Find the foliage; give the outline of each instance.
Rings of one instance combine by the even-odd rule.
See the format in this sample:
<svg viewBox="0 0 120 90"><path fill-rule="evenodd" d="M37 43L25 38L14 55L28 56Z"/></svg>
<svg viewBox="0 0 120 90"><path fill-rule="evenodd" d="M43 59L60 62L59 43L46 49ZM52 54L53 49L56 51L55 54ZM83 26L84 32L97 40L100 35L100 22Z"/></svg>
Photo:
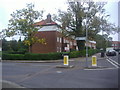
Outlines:
<svg viewBox="0 0 120 90"><path fill-rule="evenodd" d="M28 60L55 60L63 58L61 57L61 53L48 53L46 54L25 54L25 59Z"/></svg>
<svg viewBox="0 0 120 90"><path fill-rule="evenodd" d="M76 1L72 2L68 0L68 7L70 7L66 10L68 11L63 11L59 10L58 13L58 19L57 17L56 19L57 15L56 16L54 15L56 20L62 23L61 24L61 25L63 29L63 34L68 36L69 34L69 36L80 37L85 37L86 35L86 28L88 31L88 39L91 40L95 40L95 38L96 34L97 34L102 31L106 32L108 35L114 31L116 30L114 24L109 23L107 20L107 18L110 16L106 14L105 11L104 7L105 3L98 3L92 2L86 3L88 2L82 3ZM79 41L78 39L77 44L79 51L84 49L85 45L84 43L86 42L82 41Z"/></svg>
<svg viewBox="0 0 120 90"><path fill-rule="evenodd" d="M71 57L69 58L75 58L80 56L80 51L72 51L74 52L70 52L69 56Z"/></svg>
<svg viewBox="0 0 120 90"><path fill-rule="evenodd" d="M62 58L62 54L60 53L55 53L41 54L34 54L30 53L22 54L14 54L2 53L2 59L5 60L54 60L61 59Z"/></svg>
<svg viewBox="0 0 120 90"><path fill-rule="evenodd" d="M24 41L25 45L28 45L30 47L36 42L40 43L41 44L45 44L45 40L42 38L36 38L35 36L36 32L37 34L38 28L34 26L34 24L36 21L37 20L40 18L42 18L43 11L41 11L39 12L34 10L34 5L32 4L27 4L27 7L20 10L17 10L11 14L11 19L9 20L8 29L3 30L7 33L4 34L8 37L10 37L16 35L21 35L25 36L25 40Z"/></svg>
<svg viewBox="0 0 120 90"><path fill-rule="evenodd" d="M5 52L12 54L23 54L27 52L28 52L28 47L24 45L23 41L19 40L19 41L14 40L10 41L8 41L4 39L2 41L2 51Z"/></svg>
<svg viewBox="0 0 120 90"><path fill-rule="evenodd" d="M84 50L80 51L76 51L70 52L54 53L40 54L34 54L30 53L22 54L16 54L2 53L2 59L5 60L54 60L63 59L63 57L65 54L69 55L70 58L85 57L86 53L86 51ZM90 56L98 52L98 50L90 49L88 50L89 56Z"/></svg>
<svg viewBox="0 0 120 90"><path fill-rule="evenodd" d="M29 46L35 43L39 43L47 45L46 44L46 42L44 38L40 39L39 38L34 36L35 37L33 37L28 40L24 40L24 44Z"/></svg>
<svg viewBox="0 0 120 90"><path fill-rule="evenodd" d="M112 45L111 41L112 43L112 38L110 36L109 38L107 34L101 35L97 34L95 37L96 44L96 48L99 49L103 48L103 50L106 50L106 47L110 47Z"/></svg>
<svg viewBox="0 0 120 90"><path fill-rule="evenodd" d="M24 60L24 55L22 54L12 54L2 53L2 60Z"/></svg>

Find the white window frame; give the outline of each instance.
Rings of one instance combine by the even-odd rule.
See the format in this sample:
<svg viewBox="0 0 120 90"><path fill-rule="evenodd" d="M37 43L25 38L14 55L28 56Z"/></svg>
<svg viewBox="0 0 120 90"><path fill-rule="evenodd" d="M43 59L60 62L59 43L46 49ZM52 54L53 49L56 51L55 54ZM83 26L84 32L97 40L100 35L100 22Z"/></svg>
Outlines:
<svg viewBox="0 0 120 90"><path fill-rule="evenodd" d="M72 45L72 40L70 43L71 47Z"/></svg>
<svg viewBox="0 0 120 90"><path fill-rule="evenodd" d="M59 42L60 41L61 44L62 42L62 38L60 36L59 40L60 38Z"/></svg>
<svg viewBox="0 0 120 90"><path fill-rule="evenodd" d="M59 42L59 37L57 37L57 42Z"/></svg>
<svg viewBox="0 0 120 90"><path fill-rule="evenodd" d="M64 39L64 43L66 43L66 39Z"/></svg>
<svg viewBox="0 0 120 90"><path fill-rule="evenodd" d="M59 52L59 47L57 47L57 52Z"/></svg>
<svg viewBox="0 0 120 90"><path fill-rule="evenodd" d="M60 52L62 52L61 46L60 48Z"/></svg>

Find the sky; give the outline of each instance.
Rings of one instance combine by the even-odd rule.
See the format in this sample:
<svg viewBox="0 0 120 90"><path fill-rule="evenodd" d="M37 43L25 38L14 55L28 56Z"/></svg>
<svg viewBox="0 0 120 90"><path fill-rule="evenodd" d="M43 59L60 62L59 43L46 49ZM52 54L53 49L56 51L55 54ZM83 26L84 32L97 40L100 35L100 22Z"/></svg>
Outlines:
<svg viewBox="0 0 120 90"><path fill-rule="evenodd" d="M42 10L46 11L44 13L44 17L42 18L46 18L46 16L48 13L52 14L56 14L58 9L65 10L66 10L67 7L66 2L68 0L0 0L0 22L1 20L0 25L0 30L7 28L8 22L10 18L10 14L12 14L15 10L19 10L20 9L25 8L27 3L31 3L35 4L35 10ZM109 14L110 14L110 16L109 20L111 23L115 23L117 26L118 22L118 8L117 4L118 6L117 2L107 2L109 3L105 5L106 12ZM116 34L114 35L110 35L112 36L114 41L118 40L118 35ZM15 38L17 38L16 36Z"/></svg>
<svg viewBox="0 0 120 90"><path fill-rule="evenodd" d="M117 26L118 26L118 2L109 2L105 7L105 8L107 11L107 12L110 16L109 21ZM113 41L118 41L118 33L114 34L109 36L113 37Z"/></svg>

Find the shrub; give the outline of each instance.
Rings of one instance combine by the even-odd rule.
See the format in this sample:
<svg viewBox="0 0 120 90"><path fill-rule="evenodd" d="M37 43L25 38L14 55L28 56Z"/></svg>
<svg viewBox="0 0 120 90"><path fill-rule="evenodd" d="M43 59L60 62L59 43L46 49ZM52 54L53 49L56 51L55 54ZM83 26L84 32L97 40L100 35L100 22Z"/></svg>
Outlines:
<svg viewBox="0 0 120 90"><path fill-rule="evenodd" d="M2 59L5 60L23 60L24 59L24 55L22 54L9 54L3 53L2 55Z"/></svg>
<svg viewBox="0 0 120 90"><path fill-rule="evenodd" d="M85 57L86 55L86 50L81 50L83 51L77 51L69 52L55 53L40 54L27 53L25 54L14 54L4 53L6 52L2 53L2 59L5 60L54 60L61 59L64 57L62 56L66 54L69 55L70 58ZM94 49L96 50L92 49L89 49L88 52L89 56L90 56L98 52L98 50Z"/></svg>
<svg viewBox="0 0 120 90"><path fill-rule="evenodd" d="M74 52L70 52L69 56L71 57L69 58L76 58L80 56L80 51L72 51Z"/></svg>
<svg viewBox="0 0 120 90"><path fill-rule="evenodd" d="M5 60L55 60L63 58L62 57L62 53L55 53L41 54L35 54L31 53L23 54L13 54L3 53L2 55L2 59Z"/></svg>
<svg viewBox="0 0 120 90"><path fill-rule="evenodd" d="M27 60L54 60L61 59L62 58L62 54L60 53L53 53L41 54L37 54L27 53L29 54L25 54L24 58Z"/></svg>
<svg viewBox="0 0 120 90"><path fill-rule="evenodd" d="M3 51L3 53L10 54L25 54L25 52L19 51Z"/></svg>
<svg viewBox="0 0 120 90"><path fill-rule="evenodd" d="M82 50L81 52L80 50L80 56L82 57L86 56L86 50Z"/></svg>

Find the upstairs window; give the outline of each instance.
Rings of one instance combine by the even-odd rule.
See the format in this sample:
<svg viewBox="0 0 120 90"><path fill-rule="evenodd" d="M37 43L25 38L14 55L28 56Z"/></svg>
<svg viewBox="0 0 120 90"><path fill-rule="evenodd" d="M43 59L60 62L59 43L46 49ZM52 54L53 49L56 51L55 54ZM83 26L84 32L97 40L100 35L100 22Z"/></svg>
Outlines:
<svg viewBox="0 0 120 90"><path fill-rule="evenodd" d="M62 38L60 38L60 43L62 43Z"/></svg>
<svg viewBox="0 0 120 90"><path fill-rule="evenodd" d="M57 37L57 42L59 42L59 37Z"/></svg>

